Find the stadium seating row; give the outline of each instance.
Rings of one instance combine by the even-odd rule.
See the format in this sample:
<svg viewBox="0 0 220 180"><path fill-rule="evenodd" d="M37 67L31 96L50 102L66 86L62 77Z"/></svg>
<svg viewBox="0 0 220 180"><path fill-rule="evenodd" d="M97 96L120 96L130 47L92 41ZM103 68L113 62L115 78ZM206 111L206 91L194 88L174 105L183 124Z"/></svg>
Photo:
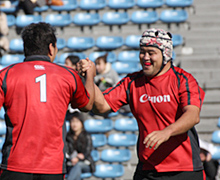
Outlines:
<svg viewBox="0 0 220 180"><path fill-rule="evenodd" d="M103 133L111 131L113 128L118 131L124 131L122 132L131 131L133 132L138 131L138 126L136 120L137 119L131 118L118 118L120 119L115 119L117 120L113 122L111 119L89 119L84 122L84 125L87 132L92 133Z"/></svg>
<svg viewBox="0 0 220 180"><path fill-rule="evenodd" d="M72 50L81 51L97 46L99 49L110 50L116 49L121 47L124 45L128 47L129 48L135 49L139 49L139 47L140 35L129 35L124 39L123 37L119 36L102 36L98 37L95 42L94 37L70 37L66 42L66 40L62 38L58 38L57 40L57 44L58 50L60 50L66 47ZM23 43L22 39L12 39L10 42L9 47L10 51L14 52L19 53L23 52ZM181 45L183 45L184 41L182 36L179 34L173 34L172 36L173 46L175 47ZM133 56L135 55L134 53Z"/></svg>
<svg viewBox="0 0 220 180"><path fill-rule="evenodd" d="M99 164L97 165L96 166L96 170L93 174L91 173L84 173L81 175L81 179L88 178L92 176L93 176L104 179L107 178L114 178L112 179L123 176L124 174L124 166L121 164Z"/></svg>
<svg viewBox="0 0 220 180"><path fill-rule="evenodd" d="M175 8L180 7L185 8L183 7L188 7L193 5L193 0L142 0L109 0L108 2L105 0L92 0L94 1L86 0L81 0L78 4L77 0L63 0L64 4L63 6L47 6L37 7L33 10L37 12L42 12L46 11L50 8L55 11L68 11L77 10L75 9L79 8L82 10L88 10L86 11L95 10L97 11L106 7L117 10L120 9L124 9L126 10L135 6L139 7L140 8L158 8L163 6L164 4L165 6ZM2 7L2 11L6 13L12 13L16 12L17 8L18 8L19 0L12 0L12 6L10 7Z"/></svg>
<svg viewBox="0 0 220 180"><path fill-rule="evenodd" d="M49 23L53 26L58 27L64 27L68 26L72 23L79 26L91 26L96 25L102 22L107 25L122 25L127 23L130 21L135 24L150 24L155 23L160 20L164 23L181 23L187 21L188 17L187 11L182 9L177 9L175 10L164 10L159 14L155 11L147 11L141 10L133 12L131 16L126 12L108 12L104 13L102 17L97 13L76 13L73 18L70 14L49 14L44 18L40 15L18 15L16 18L12 15L7 15L7 20L10 27L14 25L20 28L24 27L31 23L44 22L42 21Z"/></svg>
<svg viewBox="0 0 220 180"><path fill-rule="evenodd" d="M139 62L138 53L138 51L123 51L125 52L121 52L118 57L119 58L117 62L116 59L113 59L112 56L116 56L112 53L114 52L110 52L107 58L107 59L110 63L111 61L112 67L119 75L122 75L130 73L141 70L141 66ZM23 62L24 58L24 55L20 54L16 54L14 55L10 54L6 54L0 59L1 63L1 69L11 64L22 62ZM66 57L69 55L76 55L80 57L80 59L85 59L86 57L86 55L82 53L64 53L60 56L60 60L59 60L56 58L54 62L60 64L64 64L65 60L65 56ZM95 52L90 55L94 57L94 53L97 53L104 54L104 52ZM175 59L175 53L173 53L173 59ZM130 55L131 57L128 56Z"/></svg>

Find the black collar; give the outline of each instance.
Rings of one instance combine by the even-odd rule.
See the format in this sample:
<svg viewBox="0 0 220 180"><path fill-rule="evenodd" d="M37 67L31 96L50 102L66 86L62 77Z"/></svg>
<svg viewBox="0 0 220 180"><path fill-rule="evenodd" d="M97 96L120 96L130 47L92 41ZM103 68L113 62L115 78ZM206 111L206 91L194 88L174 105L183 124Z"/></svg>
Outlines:
<svg viewBox="0 0 220 180"><path fill-rule="evenodd" d="M24 62L31 61L46 61L51 62L49 57L45 55L30 55L32 56L27 56L24 60Z"/></svg>

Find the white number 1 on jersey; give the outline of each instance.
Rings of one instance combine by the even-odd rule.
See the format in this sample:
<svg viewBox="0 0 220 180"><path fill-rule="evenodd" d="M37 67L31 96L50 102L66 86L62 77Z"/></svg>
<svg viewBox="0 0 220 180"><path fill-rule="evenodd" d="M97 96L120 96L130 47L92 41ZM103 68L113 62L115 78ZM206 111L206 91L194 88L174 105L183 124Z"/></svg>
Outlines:
<svg viewBox="0 0 220 180"><path fill-rule="evenodd" d="M44 74L40 76L36 78L35 77L35 81L36 83L40 82L40 101L42 102L46 102L47 98L46 100L46 74Z"/></svg>

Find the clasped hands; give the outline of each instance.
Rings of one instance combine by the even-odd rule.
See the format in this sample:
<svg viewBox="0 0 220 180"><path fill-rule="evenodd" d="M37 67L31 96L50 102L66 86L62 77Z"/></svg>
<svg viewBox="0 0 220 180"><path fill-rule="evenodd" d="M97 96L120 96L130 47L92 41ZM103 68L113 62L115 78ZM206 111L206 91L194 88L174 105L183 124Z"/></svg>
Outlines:
<svg viewBox="0 0 220 180"><path fill-rule="evenodd" d="M91 73L88 75L92 75L94 78L96 75L96 68L94 62L93 63L90 59L89 61L89 58L85 58L87 59L81 59L77 64L77 70L79 73L80 74L83 76L86 76L88 72L89 73Z"/></svg>

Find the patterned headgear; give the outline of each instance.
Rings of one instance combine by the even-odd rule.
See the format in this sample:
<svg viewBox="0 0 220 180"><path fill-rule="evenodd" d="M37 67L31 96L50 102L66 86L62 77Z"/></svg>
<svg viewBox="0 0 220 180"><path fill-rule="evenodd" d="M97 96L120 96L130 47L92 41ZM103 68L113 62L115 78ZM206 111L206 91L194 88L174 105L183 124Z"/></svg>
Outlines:
<svg viewBox="0 0 220 180"><path fill-rule="evenodd" d="M163 64L165 65L168 61L172 60L172 54L173 48L172 37L171 33L167 32L164 30L160 29L156 29L152 28L153 29L149 29L143 32L142 36L140 40L140 46L151 46L159 48L162 52L163 56Z"/></svg>

